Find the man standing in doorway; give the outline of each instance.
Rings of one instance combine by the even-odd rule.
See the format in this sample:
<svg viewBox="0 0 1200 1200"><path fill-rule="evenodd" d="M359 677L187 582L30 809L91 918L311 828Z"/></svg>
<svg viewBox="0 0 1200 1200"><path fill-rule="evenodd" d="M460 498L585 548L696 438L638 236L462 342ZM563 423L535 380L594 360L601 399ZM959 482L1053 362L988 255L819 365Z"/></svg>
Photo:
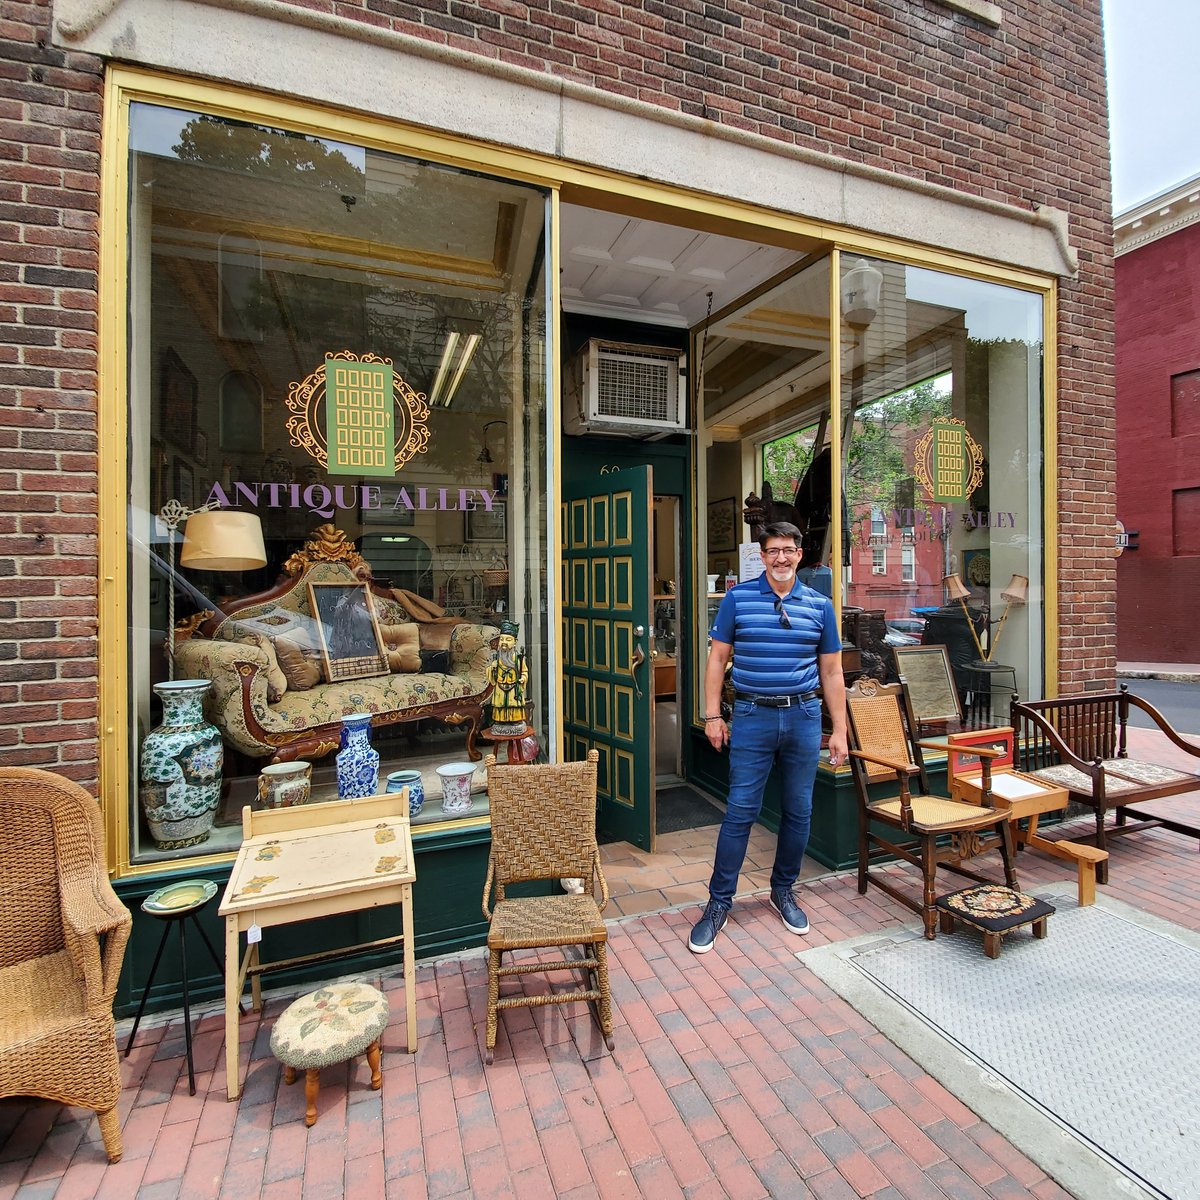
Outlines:
<svg viewBox="0 0 1200 1200"><path fill-rule="evenodd" d="M804 934L810 925L793 894L811 826L812 794L821 743L821 696L831 713L830 762L837 766L847 755L845 692L835 613L830 599L798 582L801 531L788 522L765 525L758 540L766 569L758 579L729 589L714 620L705 675L705 732L716 751L730 744L728 807L719 833L708 903L688 942L690 951L707 953L727 922L752 827L761 810L767 780L776 761L781 767L781 818L771 882L771 901L790 933ZM734 717L731 732L721 715L720 702L726 669L733 654Z"/></svg>

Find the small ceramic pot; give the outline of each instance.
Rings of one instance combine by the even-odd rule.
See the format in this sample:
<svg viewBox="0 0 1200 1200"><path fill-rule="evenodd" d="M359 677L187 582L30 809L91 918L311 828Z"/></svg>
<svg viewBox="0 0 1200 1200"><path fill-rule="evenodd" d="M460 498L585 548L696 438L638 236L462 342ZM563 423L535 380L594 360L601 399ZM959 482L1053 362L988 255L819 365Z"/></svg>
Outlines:
<svg viewBox="0 0 1200 1200"><path fill-rule="evenodd" d="M309 801L311 792L311 763L301 760L268 765L260 772L258 780L258 799L265 807L273 809L291 807L305 804Z"/></svg>
<svg viewBox="0 0 1200 1200"><path fill-rule="evenodd" d="M459 815L470 810L472 804L471 787L475 768L471 762L459 762L441 765L435 769L441 781L443 791L442 808L443 813Z"/></svg>
<svg viewBox="0 0 1200 1200"><path fill-rule="evenodd" d="M425 799L425 795L422 776L420 771L413 769L408 769L390 773L387 777L386 793L396 793L408 788L409 814L410 818L416 817L422 810Z"/></svg>

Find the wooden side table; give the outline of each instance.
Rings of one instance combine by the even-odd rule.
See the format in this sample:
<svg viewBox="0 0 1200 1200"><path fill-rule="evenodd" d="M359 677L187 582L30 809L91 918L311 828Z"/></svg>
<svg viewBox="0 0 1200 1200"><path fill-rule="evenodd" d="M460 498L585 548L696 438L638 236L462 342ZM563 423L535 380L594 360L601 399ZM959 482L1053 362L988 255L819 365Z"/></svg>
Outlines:
<svg viewBox="0 0 1200 1200"><path fill-rule="evenodd" d="M1069 797L1066 789L1006 768L998 768L991 772L991 803L998 808L1007 809L1017 844L1041 851L1076 865L1078 904L1082 907L1095 903L1096 865L1107 860L1108 853L1093 846L1069 841L1051 841L1036 833L1040 815L1061 810L1067 806ZM981 775L969 774L953 778L951 785L952 797L963 802L978 805L982 803Z"/></svg>
<svg viewBox="0 0 1200 1200"><path fill-rule="evenodd" d="M476 735L481 739L496 743L496 754L498 761L506 745L507 764L512 765L520 765L528 761L520 755L520 744L522 740L534 734L534 728L527 723L524 729L520 732L512 734L504 734L494 733L492 726Z"/></svg>
<svg viewBox="0 0 1200 1200"><path fill-rule="evenodd" d="M260 975L270 970L332 960L364 950L402 943L408 1050L415 1053L417 1040L413 943L412 890L415 874L406 791L361 799L255 812L243 808L243 841L218 912L226 919L225 1015L227 1099L234 1100L240 1093L237 1005L248 975L251 980L254 1009L262 1010ZM239 958L240 934L260 935L265 928L395 904L402 908L402 934L363 944L262 964L257 940L248 939L245 954Z"/></svg>
<svg viewBox="0 0 1200 1200"><path fill-rule="evenodd" d="M163 921L162 934L123 1053L128 1057L138 1030L145 1008L172 926L178 931L186 1055L190 1094L194 1096L196 1092L194 1067L186 929L186 923L189 918L203 941L219 971L222 967L216 951L196 915L216 895L217 885L209 880L182 880L160 888L145 899L141 906L143 912Z"/></svg>

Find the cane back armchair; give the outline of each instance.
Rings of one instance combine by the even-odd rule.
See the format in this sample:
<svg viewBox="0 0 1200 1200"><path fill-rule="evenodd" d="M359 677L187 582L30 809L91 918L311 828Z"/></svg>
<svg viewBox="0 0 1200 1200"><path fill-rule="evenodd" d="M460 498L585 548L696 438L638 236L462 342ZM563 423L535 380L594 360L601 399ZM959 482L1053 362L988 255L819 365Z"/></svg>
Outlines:
<svg viewBox="0 0 1200 1200"><path fill-rule="evenodd" d="M117 1106L121 1086L112 1003L133 918L113 892L105 870L101 816L97 802L80 786L48 771L0 767L0 1096L33 1095L96 1110L109 1161L120 1160L122 1145Z"/></svg>
<svg viewBox="0 0 1200 1200"><path fill-rule="evenodd" d="M486 1062L493 1062L500 1010L588 1001L594 1004L606 1044L612 1050L613 1017L607 966L607 931L601 912L609 900L595 835L597 751L590 750L586 762L497 767L494 754L486 758L492 839L482 910L489 922ZM529 974L564 970L587 971L587 985L571 991L525 991L500 997L500 980ZM532 881L552 881L567 878L582 879L583 893L511 898L505 893L511 885ZM503 966L506 952L558 948L563 955L550 961L535 955ZM582 946L584 957L566 958L565 947ZM601 902L594 896L598 884Z"/></svg>
<svg viewBox="0 0 1200 1200"><path fill-rule="evenodd" d="M940 866L985 884L994 881L962 865L962 861L985 851L998 850L1002 859L1006 885L1014 888L1013 845L1007 813L989 806L990 782L986 750L977 749L984 763L982 806L931 795L920 741L911 734L916 722L905 709L903 688L863 678L847 691L851 762L859 809L858 891L865 894L870 882L922 916L925 938L935 939L939 921L936 905L936 870ZM921 868L922 890L919 900L880 871L869 868L890 855ZM898 789L880 794L871 790L889 781Z"/></svg>

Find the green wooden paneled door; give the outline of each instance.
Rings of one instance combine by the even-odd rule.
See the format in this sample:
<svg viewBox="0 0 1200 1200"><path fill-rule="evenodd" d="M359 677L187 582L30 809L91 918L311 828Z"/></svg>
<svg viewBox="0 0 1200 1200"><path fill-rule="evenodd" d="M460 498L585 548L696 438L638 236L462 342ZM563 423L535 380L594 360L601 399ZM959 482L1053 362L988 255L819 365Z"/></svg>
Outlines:
<svg viewBox="0 0 1200 1200"><path fill-rule="evenodd" d="M654 788L654 702L649 640L652 629L650 531L653 508L651 468L642 465L567 483L563 490L563 624L565 757L580 761L593 746L599 753L597 822L600 836L623 840L649 850L653 848L655 817Z"/></svg>

